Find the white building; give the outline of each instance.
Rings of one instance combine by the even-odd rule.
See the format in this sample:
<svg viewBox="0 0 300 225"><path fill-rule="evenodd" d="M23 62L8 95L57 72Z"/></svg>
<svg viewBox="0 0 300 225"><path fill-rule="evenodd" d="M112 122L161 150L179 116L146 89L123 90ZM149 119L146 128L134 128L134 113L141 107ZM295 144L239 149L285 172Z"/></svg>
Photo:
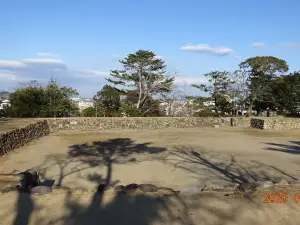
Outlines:
<svg viewBox="0 0 300 225"><path fill-rule="evenodd" d="M87 108L90 107L94 107L94 101L93 99L85 98L87 99L75 98L70 99L76 104L80 111L82 111Z"/></svg>
<svg viewBox="0 0 300 225"><path fill-rule="evenodd" d="M203 104L205 107L214 106L215 106L215 102L213 101L207 101L203 102Z"/></svg>
<svg viewBox="0 0 300 225"><path fill-rule="evenodd" d="M191 111L189 105L189 101L185 100L171 100L169 101L163 102L159 104L159 108L160 112L164 114L166 116L189 116L191 115Z"/></svg>
<svg viewBox="0 0 300 225"><path fill-rule="evenodd" d="M0 110L6 108L4 107L9 107L10 105L10 101L7 99L3 99L5 100L0 100Z"/></svg>

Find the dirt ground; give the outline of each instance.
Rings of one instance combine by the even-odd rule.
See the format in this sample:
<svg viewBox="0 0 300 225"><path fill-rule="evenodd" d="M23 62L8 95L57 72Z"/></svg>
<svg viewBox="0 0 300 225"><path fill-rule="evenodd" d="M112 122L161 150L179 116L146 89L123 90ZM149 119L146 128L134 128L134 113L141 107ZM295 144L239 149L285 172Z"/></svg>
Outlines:
<svg viewBox="0 0 300 225"><path fill-rule="evenodd" d="M94 190L101 182L108 181L111 185L137 183L149 183L181 190L182 194L178 197L162 198L143 196L126 197L122 196L98 196L86 193L75 197L65 193L53 193L42 196L31 197L25 194L9 193L0 195L0 221L7 221L2 224L17 224L18 218L26 218L30 215L30 221L24 224L121 224L154 224L294 224L298 224L300 217L300 203L293 203L293 193L300 193L300 190L291 190L289 203L263 203L265 193L260 193L253 197L240 199L220 196L213 194L201 194L200 190L206 186L220 186L239 183L248 180L271 180L275 181L283 178L287 180L300 179L300 143L298 130L288 131L271 131L223 127L225 128L170 129L152 130L118 130L81 132L77 131L65 131L49 135L0 158L0 171L6 171L14 169L23 170L34 167L40 170L42 180L53 181L57 186L80 187ZM29 209L24 213L18 212L21 206ZM130 214L131 219L125 220Z"/></svg>
<svg viewBox="0 0 300 225"><path fill-rule="evenodd" d="M16 129L21 128L30 124L34 121L40 120L35 118L26 119L22 119L8 118L10 119L1 120L0 118L0 134L6 132Z"/></svg>

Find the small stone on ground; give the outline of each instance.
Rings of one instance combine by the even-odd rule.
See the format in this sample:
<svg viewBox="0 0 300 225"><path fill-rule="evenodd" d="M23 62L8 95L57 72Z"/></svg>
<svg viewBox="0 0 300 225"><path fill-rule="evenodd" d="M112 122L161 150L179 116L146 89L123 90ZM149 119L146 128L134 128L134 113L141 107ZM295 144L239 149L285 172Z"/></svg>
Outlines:
<svg viewBox="0 0 300 225"><path fill-rule="evenodd" d="M274 184L279 185L289 185L289 184L286 180L282 179Z"/></svg>
<svg viewBox="0 0 300 225"><path fill-rule="evenodd" d="M123 185L119 185L114 188L114 189L116 192L120 192L124 190L125 186Z"/></svg>
<svg viewBox="0 0 300 225"><path fill-rule="evenodd" d="M270 181L256 181L255 184L257 188L267 188L275 185L274 184L274 183Z"/></svg>
<svg viewBox="0 0 300 225"><path fill-rule="evenodd" d="M50 187L46 186L37 186L35 187L30 189L30 193L33 194L46 194L53 191L52 190Z"/></svg>
<svg viewBox="0 0 300 225"><path fill-rule="evenodd" d="M155 185L151 184L140 184L139 186L142 191L147 192L156 192L158 189Z"/></svg>
<svg viewBox="0 0 300 225"><path fill-rule="evenodd" d="M237 188L237 190L244 192L248 192L252 191L256 188L256 184L252 182L248 182L244 183L241 183Z"/></svg>
<svg viewBox="0 0 300 225"><path fill-rule="evenodd" d="M137 184L128 184L130 185L126 185L124 188L124 191L133 191L139 188L139 185Z"/></svg>

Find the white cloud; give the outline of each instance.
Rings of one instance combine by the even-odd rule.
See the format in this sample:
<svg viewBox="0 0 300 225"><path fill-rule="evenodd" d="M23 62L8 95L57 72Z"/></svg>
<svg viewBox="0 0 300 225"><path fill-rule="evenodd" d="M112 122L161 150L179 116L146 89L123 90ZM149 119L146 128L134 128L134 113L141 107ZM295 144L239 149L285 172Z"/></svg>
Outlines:
<svg viewBox="0 0 300 225"><path fill-rule="evenodd" d="M86 93L92 93L98 90L105 81L105 77L110 73L96 70L91 70L75 69L67 65L64 61L56 59L42 58L44 59L25 59L17 61L13 61L5 60L0 61L0 88L6 88L17 85L20 82L27 82L31 80L36 80L40 82L44 83L48 82L51 77L54 77L60 84L70 86L77 88L79 92Z"/></svg>
<svg viewBox="0 0 300 225"><path fill-rule="evenodd" d="M178 84L202 84L207 83L207 78L206 80L203 76L202 78L200 77L189 77L177 76L179 77L175 77L175 82L173 83Z"/></svg>
<svg viewBox="0 0 300 225"><path fill-rule="evenodd" d="M261 42L254 42L253 44L252 42L252 47L256 48L260 48L265 47L265 43Z"/></svg>
<svg viewBox="0 0 300 225"><path fill-rule="evenodd" d="M44 84L48 82L51 77L57 80L62 85L72 86L72 87L77 89L81 95L90 97L102 88L103 85L108 82L104 79L109 76L109 72L94 70L90 70L79 68L75 68L65 63L64 61L55 59L25 59L17 61L12 61L6 60L5 63L0 64L0 89L13 87L21 82L27 82L31 80L36 80ZM175 85L190 87L190 84L196 84L207 83L206 77L180 76L175 76ZM6 68L8 64L11 67Z"/></svg>
<svg viewBox="0 0 300 225"><path fill-rule="evenodd" d="M53 53L47 52L39 52L35 54L38 56L43 57L54 58L58 58L59 56Z"/></svg>
<svg viewBox="0 0 300 225"><path fill-rule="evenodd" d="M105 72L89 70L82 70L72 69L69 71L77 77L107 77L109 74L109 72Z"/></svg>
<svg viewBox="0 0 300 225"><path fill-rule="evenodd" d="M283 42L285 43L281 43L280 46L285 47L296 48L300 48L300 42Z"/></svg>
<svg viewBox="0 0 300 225"><path fill-rule="evenodd" d="M8 70L0 70L0 81L4 83L4 82L7 83L23 82L27 82L31 80L34 80L45 81L45 79L43 79L27 76L22 76L17 74L19 73Z"/></svg>
<svg viewBox="0 0 300 225"><path fill-rule="evenodd" d="M30 64L56 64L65 65L65 64L62 60L49 58L42 59L38 58L40 59L26 59L22 60L23 63Z"/></svg>
<svg viewBox="0 0 300 225"><path fill-rule="evenodd" d="M0 69L2 68L6 69L13 68L22 68L26 67L26 64L23 63L19 61L7 60L0 60Z"/></svg>
<svg viewBox="0 0 300 225"><path fill-rule="evenodd" d="M218 55L227 55L232 53L233 51L232 49L225 47L211 47L210 45L206 44L201 44L197 45L187 45L180 48L180 50L185 51L193 52L208 53Z"/></svg>
<svg viewBox="0 0 300 225"><path fill-rule="evenodd" d="M7 70L0 70L0 80L15 80L15 73L11 71Z"/></svg>

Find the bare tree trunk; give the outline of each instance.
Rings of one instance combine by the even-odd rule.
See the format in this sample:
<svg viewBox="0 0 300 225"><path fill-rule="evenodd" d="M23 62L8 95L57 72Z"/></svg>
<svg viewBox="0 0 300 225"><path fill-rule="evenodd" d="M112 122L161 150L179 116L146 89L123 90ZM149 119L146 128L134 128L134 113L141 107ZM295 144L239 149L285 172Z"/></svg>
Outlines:
<svg viewBox="0 0 300 225"><path fill-rule="evenodd" d="M136 105L136 108L139 109L140 107L142 96L142 78L140 70L138 73L139 75L139 92L138 101Z"/></svg>
<svg viewBox="0 0 300 225"><path fill-rule="evenodd" d="M248 116L252 116L253 102L254 101L251 101L249 106L248 107Z"/></svg>
<svg viewBox="0 0 300 225"><path fill-rule="evenodd" d="M216 97L214 98L215 108L214 106L216 113L216 115L219 116L219 114L217 106L217 98Z"/></svg>

